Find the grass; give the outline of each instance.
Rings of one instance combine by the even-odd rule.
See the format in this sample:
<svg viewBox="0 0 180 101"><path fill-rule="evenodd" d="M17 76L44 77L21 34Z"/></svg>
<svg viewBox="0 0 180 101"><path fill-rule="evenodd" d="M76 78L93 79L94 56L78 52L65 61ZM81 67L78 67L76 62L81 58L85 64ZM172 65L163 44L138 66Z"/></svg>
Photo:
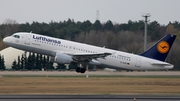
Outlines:
<svg viewBox="0 0 180 101"><path fill-rule="evenodd" d="M0 94L180 94L180 77L172 77L174 76L166 77L136 77L116 76L109 76L105 77L97 76L86 78L81 76L77 77L63 77L53 76L49 77L43 76L45 77L38 76L40 77L28 76L7 76L3 77L0 77Z"/></svg>

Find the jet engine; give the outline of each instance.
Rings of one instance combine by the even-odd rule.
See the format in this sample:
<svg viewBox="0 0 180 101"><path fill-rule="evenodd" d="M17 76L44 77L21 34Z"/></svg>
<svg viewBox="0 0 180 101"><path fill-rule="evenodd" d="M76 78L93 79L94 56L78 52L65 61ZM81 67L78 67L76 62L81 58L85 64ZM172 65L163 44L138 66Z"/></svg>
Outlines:
<svg viewBox="0 0 180 101"><path fill-rule="evenodd" d="M72 62L73 60L71 56L61 53L56 53L56 56L55 57L51 57L50 60L52 62L54 62L62 64L68 64Z"/></svg>

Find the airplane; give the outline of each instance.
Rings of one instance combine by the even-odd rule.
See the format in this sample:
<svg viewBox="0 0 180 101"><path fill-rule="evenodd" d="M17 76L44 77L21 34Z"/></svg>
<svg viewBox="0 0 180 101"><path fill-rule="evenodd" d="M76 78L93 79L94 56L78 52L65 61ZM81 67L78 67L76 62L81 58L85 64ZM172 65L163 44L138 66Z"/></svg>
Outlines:
<svg viewBox="0 0 180 101"><path fill-rule="evenodd" d="M50 61L53 62L63 64L77 63L76 69L76 73L85 73L87 65L104 66L114 69L136 70L144 70L142 71L151 70L166 70L171 69L175 66L171 64L166 62L165 61L165 60L167 56L176 37L176 35L168 34L166 35L147 50L141 54L135 54L114 50L103 47L99 47L82 43L60 39L28 32L17 32L12 35L7 37L3 39L3 41L6 45L22 50L41 54L50 56Z"/></svg>

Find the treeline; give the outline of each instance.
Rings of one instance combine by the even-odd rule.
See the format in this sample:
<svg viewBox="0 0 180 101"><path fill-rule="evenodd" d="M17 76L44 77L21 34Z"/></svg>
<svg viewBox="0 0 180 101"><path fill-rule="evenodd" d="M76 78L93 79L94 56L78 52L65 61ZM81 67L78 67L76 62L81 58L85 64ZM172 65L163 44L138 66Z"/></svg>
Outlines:
<svg viewBox="0 0 180 101"><path fill-rule="evenodd" d="M4 56L0 54L0 70L4 70L6 68L5 65Z"/></svg>
<svg viewBox="0 0 180 101"><path fill-rule="evenodd" d="M42 70L43 67L45 69L43 70L50 69L54 69L54 67L52 65L53 63L49 61L49 57L47 56L42 55L29 52L28 57L24 56L25 55L20 56L19 55L17 60L14 60L13 64L12 62L12 69L15 70Z"/></svg>
<svg viewBox="0 0 180 101"><path fill-rule="evenodd" d="M12 34L15 32L21 32L19 31L26 32L32 32L40 34L54 37L59 38L66 39L99 46L104 47L104 46L108 48L139 54L143 52L144 34L144 23L142 20L138 21L132 21L130 20L126 23L119 24L117 23L113 23L109 19L106 23L102 23L98 20L97 20L93 23L88 20L83 22L76 22L72 19L68 19L67 21L63 21L57 22L52 21L49 23L44 23L34 22L30 24L30 23L19 24L15 21L7 19L4 23L0 25L0 50L6 47L3 43L2 40L4 37ZM170 21L168 25L162 25L157 22L158 21L153 21L148 23L148 46L150 46L166 34L170 33L178 35L180 34L180 23L177 21L171 23ZM180 70L180 63L177 61L180 61L180 54L179 52L180 50L178 46L180 42L180 36L177 36L177 38L169 55L168 56L167 61L175 65L174 71L175 70Z"/></svg>
<svg viewBox="0 0 180 101"><path fill-rule="evenodd" d="M18 56L18 59L13 61L12 66L12 70L24 71L29 70L34 71L38 71L45 70L43 71L56 70L62 71L69 70L74 70L76 69L75 66L76 65L78 64L74 64L72 63L68 65L68 66L64 64L57 64L53 65L53 62L49 61L50 59L50 57L45 55L28 52L30 53L28 54L27 58L25 54L21 56ZM1 70L5 70L5 66L3 65L4 61L4 58L2 58L2 65L0 67ZM94 69L91 65L89 69Z"/></svg>
<svg viewBox="0 0 180 101"><path fill-rule="evenodd" d="M74 40L75 37L79 34L83 32L84 34L91 32L89 31L102 32L110 31L114 33L118 33L122 31L128 31L136 33L143 33L144 31L144 22L140 20L140 21L136 22L138 21L132 22L134 21L129 20L127 24L114 24L109 20L105 23L102 24L99 20L97 20L93 23L92 24L89 20L82 22L74 22L74 20L68 19L67 21L59 22L55 22L51 21L50 23L42 23L34 22L31 24L28 23L22 24L19 25L19 31L26 31L30 32L30 31L45 35L51 36L54 37L67 39ZM165 27L161 27L159 23L155 21L153 22L151 22L148 26L149 32L148 32L153 40L157 39L157 37L160 37L163 32L164 35Z"/></svg>
<svg viewBox="0 0 180 101"><path fill-rule="evenodd" d="M15 21L8 19L2 24L0 26L1 37L3 37L11 34L11 33L19 31L34 32L45 35L61 38L70 38L73 40L76 35L82 32L87 33L88 33L93 30L94 31L100 31L102 32L107 31L111 31L115 33L117 33L120 31L130 31L138 33L144 31L144 23L142 20L138 21L134 21L129 20L128 23L121 24L115 23L117 24L113 24L109 19L106 23L102 23L98 20L97 20L93 23L92 24L89 20L82 22L74 22L74 20L68 19L67 21L63 21L57 22L52 21L49 23L44 23L34 22L31 24L27 22L28 23L23 24L19 24ZM149 23L148 28L149 33L153 39L157 39L157 36L164 32L165 27L160 25L157 21L155 21Z"/></svg>

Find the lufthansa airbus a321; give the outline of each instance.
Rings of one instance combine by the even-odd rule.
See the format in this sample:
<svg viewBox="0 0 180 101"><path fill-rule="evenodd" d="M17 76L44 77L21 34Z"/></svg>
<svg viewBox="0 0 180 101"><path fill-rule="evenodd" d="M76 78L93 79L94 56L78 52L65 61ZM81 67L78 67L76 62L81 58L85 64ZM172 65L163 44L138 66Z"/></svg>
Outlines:
<svg viewBox="0 0 180 101"><path fill-rule="evenodd" d="M139 70L164 70L171 69L174 67L172 64L165 62L165 60L167 56L176 37L176 35L168 34L166 35L146 51L144 53L140 54L133 54L115 50L109 49L103 47L99 47L91 45L76 42L65 40L37 34L25 32L17 32L19 33L14 33L14 34L3 39L3 41L5 44L18 49L26 51L33 52L50 56L50 61L57 63L64 64L69 64L73 62L78 64L76 68L76 72L81 73L85 73L86 69L86 65L90 64L93 65L99 65L104 66L115 69Z"/></svg>

